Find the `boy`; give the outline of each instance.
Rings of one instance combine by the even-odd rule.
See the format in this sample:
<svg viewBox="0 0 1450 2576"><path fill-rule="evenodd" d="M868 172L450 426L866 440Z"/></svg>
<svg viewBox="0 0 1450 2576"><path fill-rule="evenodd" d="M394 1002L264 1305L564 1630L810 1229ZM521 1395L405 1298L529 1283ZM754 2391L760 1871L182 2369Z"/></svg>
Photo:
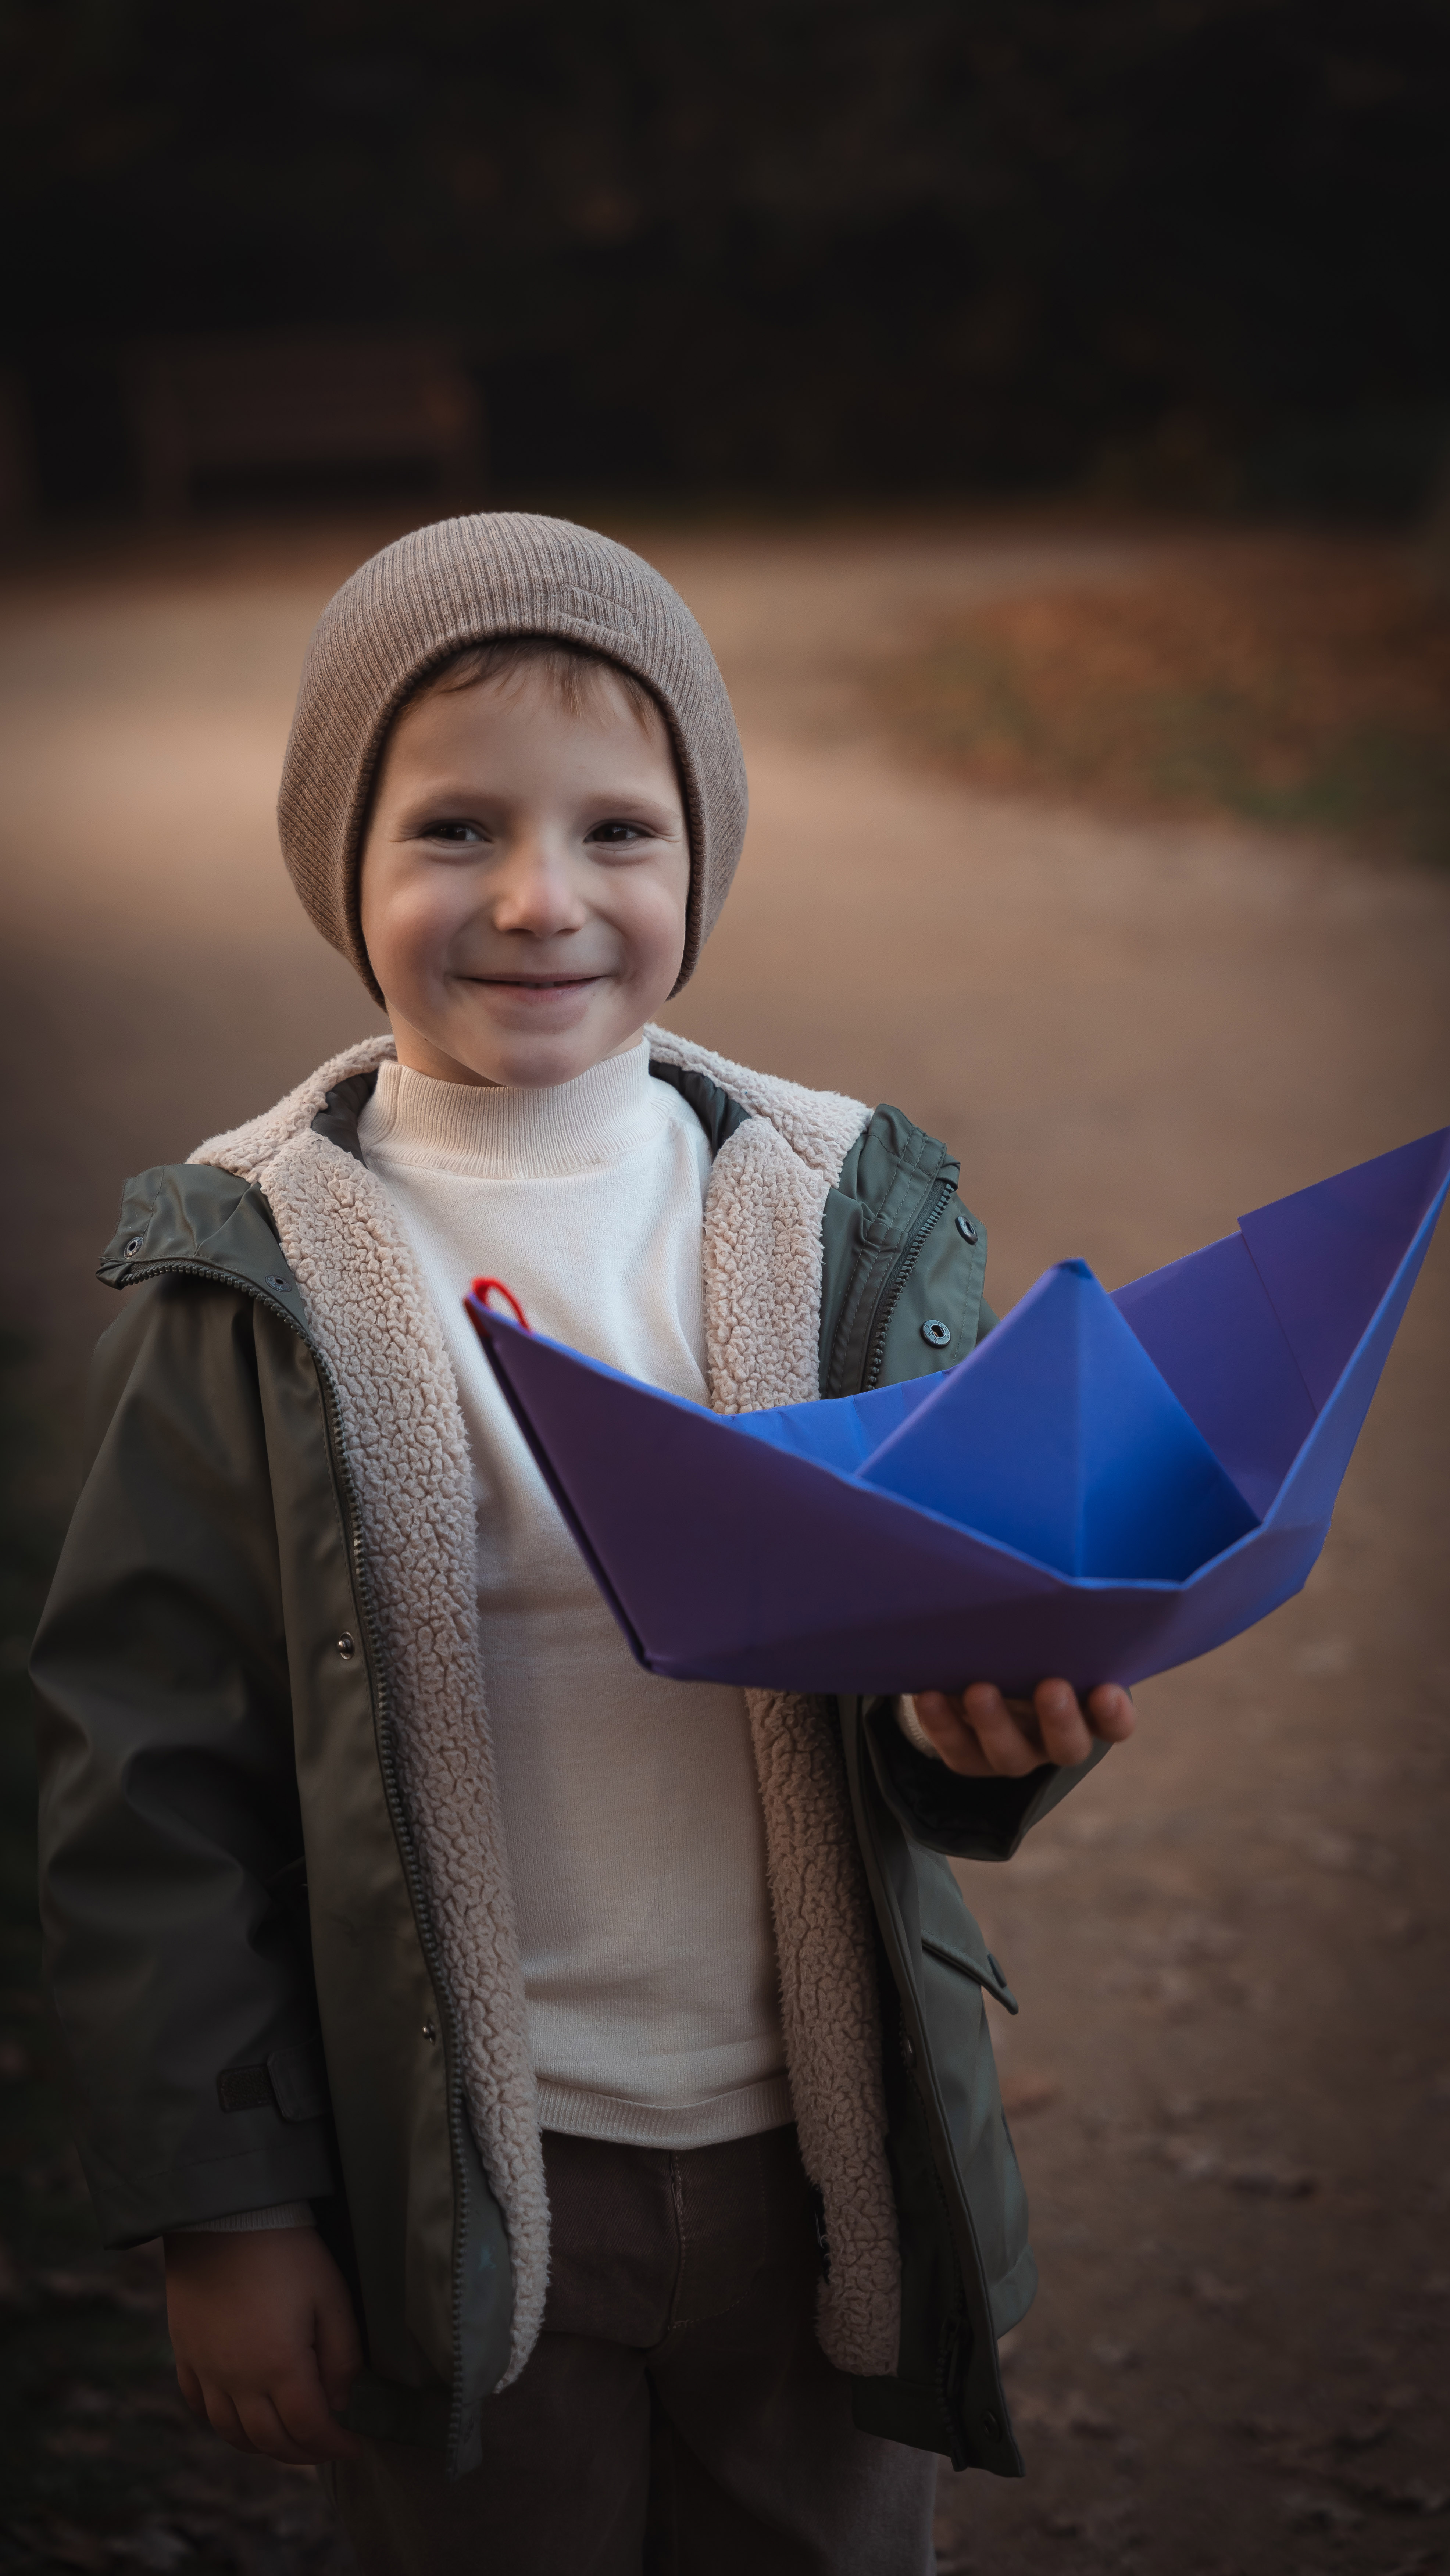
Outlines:
<svg viewBox="0 0 1450 2576"><path fill-rule="evenodd" d="M638 1670L532 1465L461 1313L474 1272L504 1278L537 1326L631 1373L729 1412L922 1374L969 1350L984 1324L982 1231L956 1198L957 1164L902 1116L751 1073L651 1025L696 963L744 839L745 779L729 703L704 638L668 585L624 548L561 523L500 513L426 528L363 566L325 612L308 654L279 803L284 854L305 905L386 1008L393 1033L332 1062L265 1117L130 1185L102 1277L137 1290L98 1354L94 1456L35 1653L45 1760L45 1907L52 1991L82 2094L86 2165L108 2243L165 2235L171 2329L183 2393L229 2441L325 2469L365 2570L822 2571L918 2576L929 2565L934 2453L1018 2474L994 2352L1034 2288L1024 2208L991 2068L982 1989L1014 2008L941 1855L1001 1856L1133 1722L1125 1693L1044 1682L1032 1707L1009 1708L990 1684L876 1705L667 1683Z"/></svg>

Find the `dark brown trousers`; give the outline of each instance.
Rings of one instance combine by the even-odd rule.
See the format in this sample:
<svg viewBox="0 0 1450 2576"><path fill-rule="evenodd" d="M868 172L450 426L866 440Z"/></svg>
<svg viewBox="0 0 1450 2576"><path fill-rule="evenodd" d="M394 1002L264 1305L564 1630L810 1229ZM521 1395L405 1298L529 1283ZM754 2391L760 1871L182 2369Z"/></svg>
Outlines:
<svg viewBox="0 0 1450 2576"><path fill-rule="evenodd" d="M825 2362L812 2330L818 2274L810 2204L792 2127L738 2141L689 2151L655 2150L547 2134L544 2143L553 2222L551 2275L543 2335L518 2383L484 2404L484 2465L450 2486L437 2454L371 2441L364 2461L332 2470L328 2482L366 2576L928 2576L936 2459L854 2430L848 2380Z"/></svg>

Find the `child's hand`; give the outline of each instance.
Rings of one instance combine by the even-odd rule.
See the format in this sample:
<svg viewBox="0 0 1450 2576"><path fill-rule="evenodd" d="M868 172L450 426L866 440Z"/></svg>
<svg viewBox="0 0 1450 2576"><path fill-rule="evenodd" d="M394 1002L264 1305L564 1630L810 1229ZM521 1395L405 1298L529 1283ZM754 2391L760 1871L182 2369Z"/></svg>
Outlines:
<svg viewBox="0 0 1450 2576"><path fill-rule="evenodd" d="M336 2422L364 2358L351 2300L339 2269L314 2229L279 2228L259 2231L179 2233L166 2237L168 2321L181 2393L190 2410L236 2448L298 2466L361 2455L362 2444Z"/></svg>
<svg viewBox="0 0 1450 2576"><path fill-rule="evenodd" d="M1006 1700L994 1686L978 1682L960 1693L926 1692L914 1696L911 1703L920 1726L950 1770L971 1778L992 1775L1019 1777L1046 1762L1069 1768L1087 1759L1095 1740L1119 1743L1134 1732L1135 1714L1128 1691L1114 1684L1100 1685L1082 1703L1066 1680L1048 1679L1038 1685L1031 1700Z"/></svg>

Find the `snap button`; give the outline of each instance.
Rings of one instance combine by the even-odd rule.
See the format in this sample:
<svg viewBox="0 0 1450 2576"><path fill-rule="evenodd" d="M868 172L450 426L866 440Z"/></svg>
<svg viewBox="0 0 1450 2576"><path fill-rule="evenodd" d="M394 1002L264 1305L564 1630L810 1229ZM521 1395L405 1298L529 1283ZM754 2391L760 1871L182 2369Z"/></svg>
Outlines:
<svg viewBox="0 0 1450 2576"><path fill-rule="evenodd" d="M140 1250L144 1241L144 1236L136 1235L127 1242L123 1248L124 1257L129 1260Z"/></svg>
<svg viewBox="0 0 1450 2576"><path fill-rule="evenodd" d="M958 1209L955 1219L956 1229L961 1237L969 1244L975 1244L978 1239L977 1229L965 1212Z"/></svg>
<svg viewBox="0 0 1450 2576"><path fill-rule="evenodd" d="M292 1285L291 1280L281 1275L267 1274L266 1279L267 1285L284 1293L290 1292Z"/></svg>
<svg viewBox="0 0 1450 2576"><path fill-rule="evenodd" d="M336 1638L336 1650L340 1658L345 1661L351 1660L356 1652L355 1640L349 1632L343 1632Z"/></svg>
<svg viewBox="0 0 1450 2576"><path fill-rule="evenodd" d="M427 2041L431 2043L436 2041L438 2034L436 2025L430 2021L425 2021L421 2026L422 2034Z"/></svg>
<svg viewBox="0 0 1450 2576"><path fill-rule="evenodd" d="M952 1332L945 1322L936 1318L929 1318L921 1324L921 1336L932 1348L943 1348L951 1342Z"/></svg>

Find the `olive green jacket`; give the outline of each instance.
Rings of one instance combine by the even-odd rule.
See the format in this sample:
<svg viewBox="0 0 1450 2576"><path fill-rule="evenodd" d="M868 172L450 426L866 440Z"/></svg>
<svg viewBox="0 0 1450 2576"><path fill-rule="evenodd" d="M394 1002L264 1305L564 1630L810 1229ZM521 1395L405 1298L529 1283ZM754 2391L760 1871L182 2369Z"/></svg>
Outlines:
<svg viewBox="0 0 1450 2576"><path fill-rule="evenodd" d="M266 1120L131 1183L99 1276L133 1292L96 1354L89 1467L34 1654L41 1713L43 1908L51 1995L74 2073L86 2169L106 2242L121 2246L209 2217L305 2198L354 2287L369 2352L348 2416L358 2430L446 2444L455 2474L476 2460L478 2407L526 2361L542 2308L548 2225L504 1866L488 1803L486 1716L447 1737L443 1666L472 1673L478 1642L437 1596L411 1610L396 1562L464 1568L462 1525L436 1499L457 1487L461 1416L428 1351L429 1315L357 1146L357 1124L383 1045L326 1066ZM821 2342L851 2376L861 2426L1010 2476L1022 2470L998 2376L994 2338L1024 2313L1036 2287L1023 2196L997 2090L982 1996L1017 2008L961 1899L947 1858L1002 1859L1081 1774L1044 1767L1023 1780L965 1781L910 1747L889 1704L752 1695L793 2095L821 2217ZM924 1374L970 1349L985 1324L983 1230L957 1198L958 1164L900 1113L798 1091L653 1031L653 1071L692 1103L716 1149L705 1235L712 1398L719 1408L832 1394ZM405 1317L329 1304L330 1280L361 1242ZM452 1880L437 1818L468 1821L470 1798L483 1824ZM370 1414L356 1357L378 1333ZM818 1229L820 1269L801 1253L803 1209ZM416 1466L400 1431L423 1410ZM815 1327L804 1356L790 1337L802 1313Z"/></svg>

